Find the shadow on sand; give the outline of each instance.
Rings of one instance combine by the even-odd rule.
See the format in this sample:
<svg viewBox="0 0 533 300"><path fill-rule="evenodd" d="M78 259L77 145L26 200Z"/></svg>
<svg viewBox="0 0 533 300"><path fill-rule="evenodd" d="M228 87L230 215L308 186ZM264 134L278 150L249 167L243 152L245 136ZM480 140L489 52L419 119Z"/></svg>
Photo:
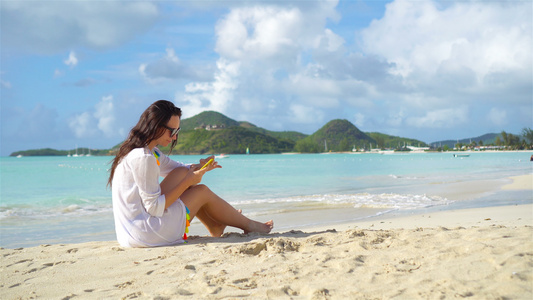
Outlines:
<svg viewBox="0 0 533 300"><path fill-rule="evenodd" d="M315 235L326 233L334 233L338 232L334 229L327 229L329 230L310 232L305 232L298 230L292 230L287 232L279 233L271 233L267 234L257 233L251 233L247 234L230 232L225 234L221 237L197 236L190 236L187 244L196 244L219 243L243 243L252 241L257 239L264 238L278 238L283 237L302 238L306 238Z"/></svg>

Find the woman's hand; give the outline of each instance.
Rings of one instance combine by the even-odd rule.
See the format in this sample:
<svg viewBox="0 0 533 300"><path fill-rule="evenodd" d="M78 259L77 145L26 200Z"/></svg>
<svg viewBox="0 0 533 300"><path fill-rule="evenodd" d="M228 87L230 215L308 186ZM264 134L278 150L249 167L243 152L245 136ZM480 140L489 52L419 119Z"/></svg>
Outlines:
<svg viewBox="0 0 533 300"><path fill-rule="evenodd" d="M213 162L205 168L202 170L210 171L216 168L222 168L222 166L218 165L218 161L214 161L214 157L213 155L204 159L200 159L200 163L198 164L192 165L191 168L192 169L195 171L200 170L209 160L213 159Z"/></svg>
<svg viewBox="0 0 533 300"><path fill-rule="evenodd" d="M196 164L194 167L192 165L188 172L185 179L186 179L187 184L189 187L192 186L196 185L200 183L202 179L204 174L206 173L208 169L206 168L202 170L201 171L199 167L198 169Z"/></svg>
<svg viewBox="0 0 533 300"><path fill-rule="evenodd" d="M189 170L188 174L186 175L190 186L195 185L200 183L202 179L206 172L210 171L216 168L223 168L217 163L219 162L214 161L214 156L211 156L205 159L200 159L200 163L198 164L191 165L191 167ZM203 166L213 158L213 162L206 167L202 169Z"/></svg>

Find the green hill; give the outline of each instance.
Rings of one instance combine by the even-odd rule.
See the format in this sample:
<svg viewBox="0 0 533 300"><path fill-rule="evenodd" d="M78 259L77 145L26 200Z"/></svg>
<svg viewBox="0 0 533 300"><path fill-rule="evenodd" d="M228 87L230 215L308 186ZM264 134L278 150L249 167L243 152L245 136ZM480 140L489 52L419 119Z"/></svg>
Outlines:
<svg viewBox="0 0 533 300"><path fill-rule="evenodd" d="M466 144L470 144L471 142L475 142L478 144L482 143L480 144L486 145L495 144L496 138L499 137L501 141L503 139L501 134L494 133L490 133L477 137L454 140L449 140L437 141L430 144L437 146L435 147L444 147L445 145L452 149L454 148L457 143Z"/></svg>
<svg viewBox="0 0 533 300"><path fill-rule="evenodd" d="M220 113L212 111L206 111L187 119L183 119L180 125L182 129L180 132L178 142L172 153L179 154L205 154L222 153L245 154L248 147L251 153L276 153L293 151L296 140L300 139L307 136L303 134L294 132L277 132L269 131L254 125L248 122L239 122L227 117ZM163 148L162 150L168 152L168 149Z"/></svg>
<svg viewBox="0 0 533 300"><path fill-rule="evenodd" d="M251 153L256 154L289 152L293 150L296 141L307 136L297 132L276 132L267 130L256 126L248 122L238 122L220 113L212 111L206 111L187 119L182 120L180 126L182 129L179 134L178 142L172 153L175 154L216 154L220 153L235 154L245 154L248 147ZM168 154L169 147L163 147L161 150ZM112 148L116 151L121 144L119 144Z"/></svg>
<svg viewBox="0 0 533 300"><path fill-rule="evenodd" d="M246 149L249 148L251 153L255 154L278 153L292 151L295 145L295 141L277 139L271 136L252 131L242 127L231 127L226 129L212 130L199 129L180 132L178 142L173 151L174 154L215 154L219 153L242 154L246 153ZM168 147L161 150L168 154Z"/></svg>
<svg viewBox="0 0 533 300"><path fill-rule="evenodd" d="M351 151L353 147L364 148L368 148L370 143L376 143L376 141L361 131L349 121L337 119L329 122L316 132L313 134L297 142L295 148L296 152L302 152L345 151Z"/></svg>
<svg viewBox="0 0 533 300"><path fill-rule="evenodd" d="M241 127L243 127L255 132L256 132L269 136L279 139L284 139L296 142L297 141L298 141L308 136L305 134L294 131L283 131L281 132L271 131L255 126L255 125L248 122L239 122Z"/></svg>
<svg viewBox="0 0 533 300"><path fill-rule="evenodd" d="M405 145L409 145L419 147L424 147L428 145L421 141L414 139L405 138L394 136L384 134L375 132L367 132L366 134L377 142L371 146L374 148L389 149L397 149L402 147Z"/></svg>
<svg viewBox="0 0 533 300"><path fill-rule="evenodd" d="M328 151L338 152L351 151L354 147L359 149L380 148L390 148L395 149L404 145L421 146L428 146L423 142L417 140L388 135L376 132L364 133L349 121L337 119L329 122L310 136L301 133L292 131L279 132L266 130L248 122L238 122L220 113L212 111L206 111L187 119L183 119L180 125L181 129L177 145L172 154L217 154L221 153L234 154L244 154L248 147L253 154L264 153L274 153L291 152L314 153ZM38 149L13 152L11 156L23 155L28 156L61 155L74 154L73 150ZM120 143L111 149L105 149L101 150L91 149L90 154L95 155L114 155L120 146ZM494 133L471 139L475 141L482 140L485 145L491 143L500 136ZM79 153L86 154L90 151L86 148L78 148ZM452 143L458 141L443 141L434 143ZM168 148L161 149L168 154Z"/></svg>
<svg viewBox="0 0 533 300"><path fill-rule="evenodd" d="M183 119L181 123L182 131L186 131L201 128L209 130L217 130L230 128L239 126L258 133L280 139L286 139L296 141L307 136L308 135L293 131L286 131L280 132L270 131L259 127L249 122L243 121L239 122L228 117L220 113L213 111L206 111L187 119Z"/></svg>
<svg viewBox="0 0 533 300"><path fill-rule="evenodd" d="M187 119L183 119L180 125L182 129L180 132L177 145L173 150L173 154L217 154L221 153L234 154L245 154L248 147L253 154L292 152L313 153L326 151L351 151L355 147L361 149L369 149L371 143L373 148L379 147L395 147L398 143L417 144L422 142L414 140L390 136L378 133L364 133L347 120L334 120L329 122L316 132L309 136L302 133L291 131L278 132L266 130L248 122L238 122L220 113L212 111L206 111ZM25 156L44 155L67 155L69 151L60 151L52 149L40 149L15 152L14 156L20 154ZM114 155L122 143L109 150L91 150L92 155ZM165 147L160 150L168 154L169 148ZM88 149L80 149L81 153L87 153Z"/></svg>
<svg viewBox="0 0 533 300"><path fill-rule="evenodd" d="M219 129L232 127L241 125L238 122L220 113L213 111L206 111L187 119L183 119L180 125L182 131L193 130L197 128Z"/></svg>

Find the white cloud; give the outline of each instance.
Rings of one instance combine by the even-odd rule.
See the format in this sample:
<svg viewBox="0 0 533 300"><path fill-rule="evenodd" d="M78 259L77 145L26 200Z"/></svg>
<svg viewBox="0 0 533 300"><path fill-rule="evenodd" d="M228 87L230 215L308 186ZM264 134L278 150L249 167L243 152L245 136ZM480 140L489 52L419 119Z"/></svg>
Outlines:
<svg viewBox="0 0 533 300"><path fill-rule="evenodd" d="M218 24L216 29L217 33L217 37L216 51L224 57L232 59L250 59L267 58L282 55L294 55L295 51L298 47L297 38L302 32L303 17L298 8L291 8L288 9L274 6L257 6L250 8L234 9L222 20Z"/></svg>
<svg viewBox="0 0 533 300"><path fill-rule="evenodd" d="M186 62L181 61L178 57L173 48L167 48L164 56L154 61L141 64L138 69L141 76L151 84L159 84L167 82L172 82L179 79L196 80L204 80L210 77L207 72L202 66L196 66L192 67Z"/></svg>
<svg viewBox="0 0 533 300"><path fill-rule="evenodd" d="M77 115L70 119L69 126L72 131L77 138L86 138L93 137L97 133L95 120L91 113L87 112L82 113Z"/></svg>
<svg viewBox="0 0 533 300"><path fill-rule="evenodd" d="M449 128L458 126L462 125L468 121L468 109L465 105L460 107L440 109L436 110L428 110L425 115L420 117L416 116L412 116L408 117L406 121L408 125L419 128Z"/></svg>
<svg viewBox="0 0 533 300"><path fill-rule="evenodd" d="M240 68L241 64L238 62L232 62L222 59L217 62L217 71L212 82L199 82L187 84L185 88L186 94L176 98L177 103L181 103L185 116L192 116L205 110L213 110L224 113L227 112L228 106L234 99L234 91L239 86L238 77L240 73Z"/></svg>
<svg viewBox="0 0 533 300"><path fill-rule="evenodd" d="M406 115L405 110L402 108L400 108L399 111L391 110L389 111L389 115L387 120L386 123L391 126L397 128L402 126Z"/></svg>
<svg viewBox="0 0 533 300"><path fill-rule="evenodd" d="M77 77L62 83L62 87L96 85L104 90L112 87L123 98L104 97L96 100L94 105L72 117L66 127L58 124L55 133L69 138L72 132L80 138L92 137L96 140L111 140L133 124L149 99L175 93L175 102L183 108L185 118L205 110L217 110L235 119L246 120L268 129L293 130L311 133L333 118L347 117L363 130L409 135L431 129L461 128L461 134L466 130L531 123L531 93L533 81L531 1L461 1L399 0L388 3L384 15L373 15L374 21L362 30L360 20L349 19L361 12L346 11L360 5L326 1L243 1L210 3L135 1L3 1L0 15L3 59L30 53L31 61L46 62L59 60L72 68L80 63L79 56L83 48L91 69L77 70ZM8 78L2 73L1 83L4 96L12 97L10 103L18 103L20 97L36 99L17 89L26 89L19 77ZM26 111L23 118L14 118L9 133L18 132L19 122L30 120ZM54 110L49 110L43 122L53 122ZM68 67L56 69L55 77L64 76ZM55 95L53 84L49 84L47 95ZM2 128L9 122L4 112ZM64 107L60 114L73 114ZM148 36L141 36L155 25ZM373 13L383 8L381 2ZM46 104L55 101L48 96ZM476 126L464 126L473 121Z"/></svg>
<svg viewBox="0 0 533 300"><path fill-rule="evenodd" d="M125 131L121 128L117 128L115 122L115 113L112 95L102 97L101 101L96 104L94 110L86 111L76 115L69 120L69 127L77 138L89 138L96 137L103 135L108 138L121 135Z"/></svg>
<svg viewBox="0 0 533 300"><path fill-rule="evenodd" d="M512 100L524 104L531 87L531 19L522 11L527 11L528 3L474 2L451 2L438 4L428 0L414 2L399 0L388 4L384 17L375 20L365 29L355 33L361 49L355 51L351 40L347 40L327 24L329 20L338 21L335 2L308 2L308 6L291 3L287 5L269 2L234 7L217 22L215 29L216 39L215 50L219 55L213 80L195 80L185 85L185 91L176 93L176 102L181 105L187 117L205 110L216 110L231 116L245 116L258 124L293 129L295 125L308 128L322 119L328 120L350 112L358 126L369 126L378 131L385 128L398 133L405 129L438 128L453 128L467 123L481 110L479 106L500 101L502 95L509 94ZM185 69L175 53L168 50L165 57L141 66L140 71L149 80L182 76Z"/></svg>
<svg viewBox="0 0 533 300"><path fill-rule="evenodd" d="M339 106L339 96L342 96L342 88L339 82L331 79L321 78L318 76L305 76L305 74L295 74L290 80L290 85L285 89L289 90L293 89L292 92L297 94L302 97L307 104L317 107L335 107Z"/></svg>
<svg viewBox="0 0 533 300"><path fill-rule="evenodd" d="M232 9L229 13L219 20L215 29L217 38L215 50L220 54L214 81L188 83L184 94L176 97L178 103L182 98L185 103L184 110L186 114L198 112L207 109L213 109L234 115L249 116L265 120L265 111L277 115L271 117L271 121L282 118L296 123L300 122L309 123L308 119L299 113L307 104L319 107L338 107L341 98L345 97L346 93L358 90L355 97L360 97L361 91L367 94L365 83L349 80L337 82L328 74L322 74L321 66L303 57L312 49L320 49L323 53L340 50L345 41L329 29L324 28L328 19L334 19L338 17L335 11L336 2L328 1L317 1L305 6L293 5L263 5L245 6ZM314 116L323 116L322 112L312 111ZM291 104L297 102L301 103L297 110ZM353 95L345 99L353 99ZM290 117L295 114L296 118Z"/></svg>
<svg viewBox="0 0 533 300"><path fill-rule="evenodd" d="M100 102L96 104L95 109L94 117L98 120L98 128L103 132L106 137L112 136L116 134L116 129L114 125L115 119L114 113L113 96L104 96Z"/></svg>
<svg viewBox="0 0 533 300"><path fill-rule="evenodd" d="M533 41L531 12L533 3L525 1L473 1L449 2L397 0L386 5L386 11L382 18L373 20L369 26L357 33L363 54L349 53L350 61L343 60L347 65L339 75L348 74L374 87L376 92L369 98L373 105L361 113L368 116L367 124L372 124L378 131L386 127L389 131L431 128L440 129L455 128L473 121L478 122L474 128L492 128L494 124L504 126L511 111L502 112L493 109L487 116L480 115L487 105L496 105L504 100L511 106L521 105L531 110L531 91L533 87ZM365 72L358 72L354 70L368 70Z"/></svg>
<svg viewBox="0 0 533 300"><path fill-rule="evenodd" d="M526 1L522 2L459 2L447 3L446 7L440 9L435 2L428 0L419 1L397 0L388 4L383 19L373 21L368 28L362 31L362 42L365 52L379 55L397 65L393 72L402 76L412 84L425 84L436 80L439 74L450 76L462 76L466 72L471 72L474 76L464 82L452 82L452 88L477 88L484 85L484 80L492 74L503 72L511 74L525 70L531 70L532 35L531 22L531 3ZM440 86L446 83L441 80Z"/></svg>
<svg viewBox="0 0 533 300"><path fill-rule="evenodd" d="M293 122L298 123L319 124L324 121L324 116L323 112L313 107L305 105L297 104L290 104L290 117L293 118Z"/></svg>
<svg viewBox="0 0 533 300"><path fill-rule="evenodd" d="M507 122L507 114L506 110L501 109L497 108L492 108L487 116L489 121L493 123L495 125L502 126L506 124Z"/></svg>
<svg viewBox="0 0 533 300"><path fill-rule="evenodd" d="M360 128L364 127L366 120L366 118L364 114L360 113L356 113L354 116L354 124L355 126Z"/></svg>
<svg viewBox="0 0 533 300"><path fill-rule="evenodd" d="M73 67L77 66L78 62L78 60L74 51L72 51L69 53L69 57L65 60L64 61L65 65L72 67Z"/></svg>
<svg viewBox="0 0 533 300"><path fill-rule="evenodd" d="M320 43L324 43L324 45L323 45L327 51L332 52L339 50L343 45L346 41L341 37L329 29L326 28L324 31L324 35L320 37L319 36Z"/></svg>
<svg viewBox="0 0 533 300"><path fill-rule="evenodd" d="M60 52L70 48L79 47L86 47L94 49L107 49L118 46L150 28L158 17L158 10L155 3L147 1L100 1L96 4L89 1L2 1L1 17L2 39L2 47L6 49L21 50L33 53L45 54Z"/></svg>
<svg viewBox="0 0 533 300"><path fill-rule="evenodd" d="M253 7L245 7L232 9L229 14L219 21L216 27L217 40L215 50L226 59L274 61L277 65L292 65L298 61L303 50L318 47L320 42L324 37L327 47L334 50L343 44L343 40L331 31L324 28L327 20L339 18L335 10L336 1L317 1L308 4L305 10L297 6L258 5Z"/></svg>

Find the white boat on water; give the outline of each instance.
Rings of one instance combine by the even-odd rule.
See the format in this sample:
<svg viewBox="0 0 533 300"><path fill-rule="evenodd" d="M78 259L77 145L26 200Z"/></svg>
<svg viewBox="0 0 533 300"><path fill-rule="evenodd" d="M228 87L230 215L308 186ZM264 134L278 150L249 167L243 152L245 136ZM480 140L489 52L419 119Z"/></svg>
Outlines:
<svg viewBox="0 0 533 300"><path fill-rule="evenodd" d="M78 153L78 145L76 145L76 152L73 156L72 154L72 157L78 157L79 156Z"/></svg>
<svg viewBox="0 0 533 300"><path fill-rule="evenodd" d="M469 154L453 154L453 157L468 157L471 155Z"/></svg>
<svg viewBox="0 0 533 300"><path fill-rule="evenodd" d="M379 151L380 154L385 155L389 155L394 154L395 151L393 150L383 150Z"/></svg>

